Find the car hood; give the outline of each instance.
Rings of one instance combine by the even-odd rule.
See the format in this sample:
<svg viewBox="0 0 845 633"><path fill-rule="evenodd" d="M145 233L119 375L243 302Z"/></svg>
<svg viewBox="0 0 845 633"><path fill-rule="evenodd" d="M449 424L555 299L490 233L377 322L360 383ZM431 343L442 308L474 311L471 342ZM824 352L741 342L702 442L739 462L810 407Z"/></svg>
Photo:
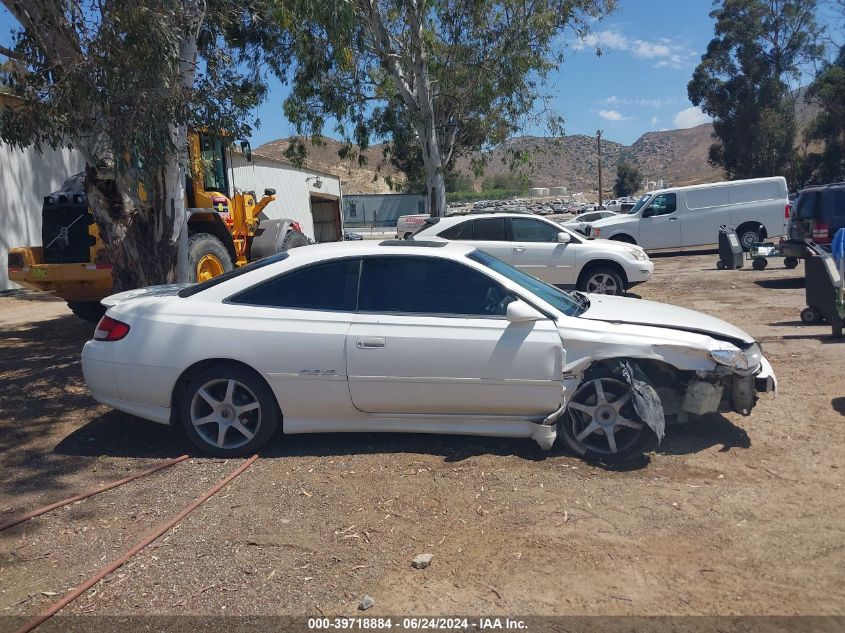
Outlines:
<svg viewBox="0 0 845 633"><path fill-rule="evenodd" d="M609 322L662 327L708 335L744 346L755 342L753 338L742 330L718 318L699 312L667 304L626 297L589 294L590 306L579 318Z"/></svg>
<svg viewBox="0 0 845 633"><path fill-rule="evenodd" d="M102 299L100 303L105 307L109 308L125 301L143 298L164 297L173 296L183 289L190 286L195 285L190 283L180 283L178 284L168 284L151 286L122 292L111 295Z"/></svg>

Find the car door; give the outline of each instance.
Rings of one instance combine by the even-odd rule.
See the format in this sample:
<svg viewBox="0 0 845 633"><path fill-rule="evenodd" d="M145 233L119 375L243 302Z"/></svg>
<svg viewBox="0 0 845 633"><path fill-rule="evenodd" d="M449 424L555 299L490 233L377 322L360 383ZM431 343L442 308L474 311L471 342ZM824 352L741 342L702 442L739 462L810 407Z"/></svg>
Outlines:
<svg viewBox="0 0 845 633"><path fill-rule="evenodd" d="M682 246L680 212L677 206L677 195L673 193L664 193L654 197L647 207L643 210L640 222L639 243L643 248L678 248Z"/></svg>
<svg viewBox="0 0 845 633"><path fill-rule="evenodd" d="M510 218L510 229L512 244L512 265L548 283L560 285L574 285L576 281L576 249L569 243L558 243L558 235L563 229L548 222L533 218Z"/></svg>
<svg viewBox="0 0 845 633"><path fill-rule="evenodd" d="M563 351L561 340L554 323L548 319L524 323L510 323L505 317L507 304L515 297L491 278L465 264L436 257L388 255L366 257L363 262L357 310L346 341L347 371L351 399L356 409L374 414L453 415L478 417L495 416L541 416L554 410L561 402ZM406 281L401 286L392 282L396 275Z"/></svg>

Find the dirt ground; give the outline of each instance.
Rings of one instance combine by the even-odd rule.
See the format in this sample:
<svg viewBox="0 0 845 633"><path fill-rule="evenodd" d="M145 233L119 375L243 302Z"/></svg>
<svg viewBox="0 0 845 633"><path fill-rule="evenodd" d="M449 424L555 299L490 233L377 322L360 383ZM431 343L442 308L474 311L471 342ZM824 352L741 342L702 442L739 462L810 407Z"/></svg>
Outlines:
<svg viewBox="0 0 845 633"><path fill-rule="evenodd" d="M711 614L845 614L845 512L842 493L845 464L845 342L832 340L829 327L802 326L797 315L804 306L803 265L791 272L775 263L766 270L716 271L714 253L656 257L656 279L635 289L644 298L673 303L710 313L739 325L759 339L779 378L780 396L763 398L751 416L715 415L683 427L673 427L658 450L639 462L614 468L589 465L557 448L546 454L530 441L412 435L278 436L250 469L138 556L61 612L73 614L340 614L353 615L365 593L376 601L366 615L399 614ZM174 431L100 406L86 393L78 356L93 327L73 317L61 302L36 294L0 297L0 523L18 513L135 472L191 449ZM0 616L34 616L141 539L151 528L175 514L241 462L198 457L0 533ZM411 558L426 551L435 557L427 570L412 569Z"/></svg>

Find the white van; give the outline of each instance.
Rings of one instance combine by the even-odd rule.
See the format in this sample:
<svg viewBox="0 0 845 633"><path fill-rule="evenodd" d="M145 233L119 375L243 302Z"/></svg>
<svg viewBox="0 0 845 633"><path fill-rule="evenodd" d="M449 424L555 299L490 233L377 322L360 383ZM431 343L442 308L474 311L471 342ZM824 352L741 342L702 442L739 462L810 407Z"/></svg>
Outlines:
<svg viewBox="0 0 845 633"><path fill-rule="evenodd" d="M429 214L412 214L400 216L397 220L397 227L396 239L410 239L411 236L424 225L426 220L430 217Z"/></svg>
<svg viewBox="0 0 845 633"><path fill-rule="evenodd" d="M663 189L645 194L629 212L599 220L591 224L589 236L635 243L646 249L675 248L713 244L717 242L719 227L723 224L735 229L745 251L754 243L784 235L790 207L785 177L770 177Z"/></svg>

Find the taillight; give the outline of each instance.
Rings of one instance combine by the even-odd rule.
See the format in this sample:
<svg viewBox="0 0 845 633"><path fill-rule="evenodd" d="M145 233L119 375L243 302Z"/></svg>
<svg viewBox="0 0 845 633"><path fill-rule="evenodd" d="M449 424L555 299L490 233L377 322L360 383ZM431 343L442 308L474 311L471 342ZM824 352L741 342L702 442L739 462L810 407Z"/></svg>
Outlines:
<svg viewBox="0 0 845 633"><path fill-rule="evenodd" d="M813 241L820 244L827 243L830 241L829 230L829 225L824 222L816 221L813 226L812 235Z"/></svg>
<svg viewBox="0 0 845 633"><path fill-rule="evenodd" d="M589 232L589 236L597 238L600 236L600 228L591 227Z"/></svg>
<svg viewBox="0 0 845 633"><path fill-rule="evenodd" d="M117 341L122 339L128 334L130 327L128 324L121 322L108 316L104 315L99 322L94 333L94 340L103 341Z"/></svg>
<svg viewBox="0 0 845 633"><path fill-rule="evenodd" d="M784 219L789 219L791 215L791 211L792 209L791 205L787 204L785 207L784 215Z"/></svg>
<svg viewBox="0 0 845 633"><path fill-rule="evenodd" d="M298 232L303 232L302 229L300 222L294 221L292 222L291 223L291 229Z"/></svg>

